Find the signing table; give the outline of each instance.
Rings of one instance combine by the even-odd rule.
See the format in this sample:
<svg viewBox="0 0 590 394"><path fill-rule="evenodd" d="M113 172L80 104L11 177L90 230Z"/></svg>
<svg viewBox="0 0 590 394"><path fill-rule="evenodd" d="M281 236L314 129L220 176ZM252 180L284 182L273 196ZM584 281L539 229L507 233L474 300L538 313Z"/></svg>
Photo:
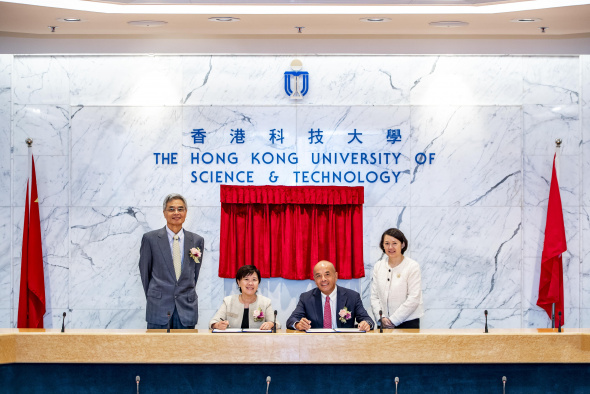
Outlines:
<svg viewBox="0 0 590 394"><path fill-rule="evenodd" d="M141 384L142 392L263 392L266 376L273 376L273 392L293 392L304 386L307 393L349 392L341 387L340 378L362 391L374 391L384 386L391 387L395 376L399 376L405 393L418 392L501 392L500 378L507 375L513 392L537 392L550 383L555 390L566 392L590 392L590 329L564 329L562 333L549 329L491 329L487 334L480 330L464 329L442 330L388 330L365 333L306 333L280 329L277 333L212 333L207 330L166 331L162 330L68 330L64 333L53 329L0 329L0 373L0 387L8 387L17 392L24 383L23 392L49 392L54 389L64 392L125 392L135 388L135 375L142 375ZM81 381L77 378L83 375L89 377ZM254 388L247 382L257 382ZM169 376L179 377L171 382ZM326 385L327 376L331 383Z"/></svg>

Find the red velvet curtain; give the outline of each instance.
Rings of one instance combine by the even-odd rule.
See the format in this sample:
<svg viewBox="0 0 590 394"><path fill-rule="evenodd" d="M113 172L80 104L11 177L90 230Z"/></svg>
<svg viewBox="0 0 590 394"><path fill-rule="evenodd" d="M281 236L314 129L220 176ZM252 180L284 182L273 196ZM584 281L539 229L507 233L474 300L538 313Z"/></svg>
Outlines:
<svg viewBox="0 0 590 394"><path fill-rule="evenodd" d="M340 279L364 278L363 249L362 207L364 201L364 187L316 186L239 186L221 185L221 227L219 277L234 278L238 267L251 263L260 270L262 277L279 277L298 280L312 278L312 267L320 260L328 260L334 263Z"/></svg>

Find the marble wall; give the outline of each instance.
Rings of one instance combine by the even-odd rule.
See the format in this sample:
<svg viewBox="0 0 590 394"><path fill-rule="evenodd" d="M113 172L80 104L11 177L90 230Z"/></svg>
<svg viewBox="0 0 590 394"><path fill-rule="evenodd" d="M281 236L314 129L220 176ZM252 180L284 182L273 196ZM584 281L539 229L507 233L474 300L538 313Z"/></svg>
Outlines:
<svg viewBox="0 0 590 394"><path fill-rule="evenodd" d="M425 312L423 328L474 328L483 326L483 309L488 309L491 328L546 327L551 323L536 303L554 140L562 138L561 189L568 245L564 258L566 327L590 327L590 56L299 56L310 75L310 89L303 101L293 102L283 92L283 71L288 71L292 56L0 56L0 327L16 327L27 150L24 139L33 138L37 166L47 299L46 327L59 327L63 311L68 311L67 324L73 328L145 328L145 300L137 267L141 234L165 225L160 203L168 192L180 192L190 200L186 227L206 237L205 256L198 285L201 327L205 327L224 296L237 291L233 281L218 278L220 204L218 183L192 183L192 170L254 170L254 184L268 184L268 172L275 169L279 184L296 185L294 170L309 171L319 168L308 160L311 152L400 152L399 162L372 166L326 165L324 171L399 171L398 182L365 184L364 229L365 278L338 282L362 293L367 308L372 267L381 254L378 244L383 229L396 226L406 233L410 246L407 254L421 263ZM313 281L263 279L260 292L271 298L282 323L295 306L299 293L313 287ZM198 165L191 162L191 153L236 151L240 165ZM299 163L287 166L250 163L252 151L298 154ZM156 165L153 152L179 152L179 165ZM394 145L384 143L383 132L389 128L400 128L403 139ZM230 129L245 128L248 140L241 147L231 143ZM433 164L417 166L414 159L417 152L437 153ZM268 131L283 127L285 140L282 146L269 142ZM207 130L206 144L194 145L190 132L196 127ZM324 144L308 144L309 129L322 128ZM363 144L348 143L353 128L363 132Z"/></svg>

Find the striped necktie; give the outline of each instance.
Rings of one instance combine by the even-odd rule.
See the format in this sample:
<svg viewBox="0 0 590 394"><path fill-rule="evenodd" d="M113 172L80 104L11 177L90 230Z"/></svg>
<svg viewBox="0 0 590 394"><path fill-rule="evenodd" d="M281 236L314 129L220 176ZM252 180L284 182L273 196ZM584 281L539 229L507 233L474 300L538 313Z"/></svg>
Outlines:
<svg viewBox="0 0 590 394"><path fill-rule="evenodd" d="M180 247L179 236L175 234L173 244L173 249L172 253L173 257L173 262L177 281L179 279L181 272L181 258Z"/></svg>
<svg viewBox="0 0 590 394"><path fill-rule="evenodd" d="M324 319L323 328L332 328L332 320L330 302L330 298L328 295L326 298L324 309Z"/></svg>

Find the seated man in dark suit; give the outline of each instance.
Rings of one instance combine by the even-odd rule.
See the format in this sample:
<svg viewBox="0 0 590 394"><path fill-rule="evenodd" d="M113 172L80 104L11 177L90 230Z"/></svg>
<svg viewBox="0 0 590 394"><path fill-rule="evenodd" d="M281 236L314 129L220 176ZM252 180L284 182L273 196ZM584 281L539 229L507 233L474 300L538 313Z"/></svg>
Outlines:
<svg viewBox="0 0 590 394"><path fill-rule="evenodd" d="M299 303L287 321L287 327L299 330L306 330L312 328L353 328L356 319L360 331L369 331L375 325L363 306L359 293L336 285L338 276L333 264L327 261L319 261L314 268L314 278L317 288L301 294Z"/></svg>

